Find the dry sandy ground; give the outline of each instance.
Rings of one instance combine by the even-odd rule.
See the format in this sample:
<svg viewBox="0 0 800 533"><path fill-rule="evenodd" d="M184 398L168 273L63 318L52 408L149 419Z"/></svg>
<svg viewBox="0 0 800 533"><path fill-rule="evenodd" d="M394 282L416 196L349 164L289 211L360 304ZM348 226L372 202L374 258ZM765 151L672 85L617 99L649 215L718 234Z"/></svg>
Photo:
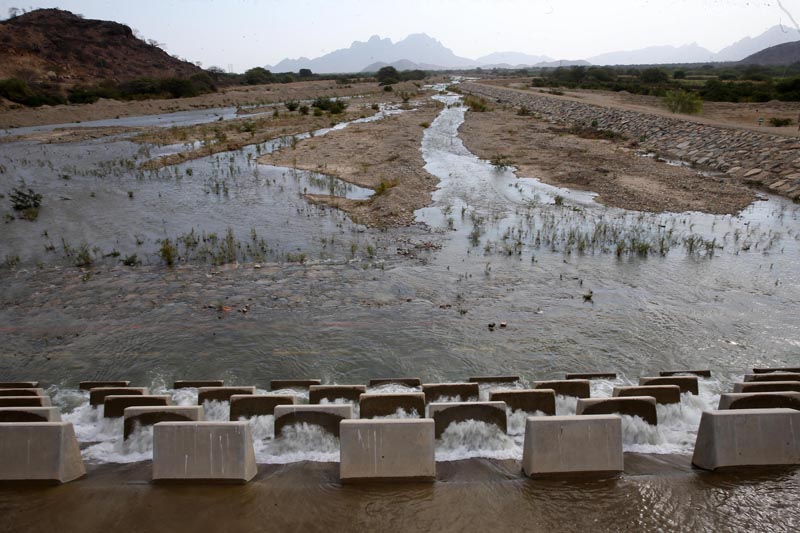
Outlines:
<svg viewBox="0 0 800 533"><path fill-rule="evenodd" d="M332 97L361 95L382 93L383 89L373 82L356 83L349 85L340 85L333 81L324 80L286 84L272 84L252 86L236 86L223 88L219 92L191 98L177 99L133 101L100 100L94 104L47 106L36 108L21 107L13 109L10 102L0 101L0 128L7 128L92 121L121 117L149 115L210 108L266 104L291 100L304 100L322 96ZM413 92L418 88L410 82L395 85L395 92Z"/></svg>
<svg viewBox="0 0 800 533"><path fill-rule="evenodd" d="M800 113L800 102L784 102L774 101L763 103L704 102L704 111L698 115L673 115L664 105L663 98L606 91L584 90L567 90L563 96L552 96L556 98L570 99L586 103L665 116L677 116L684 120L690 120L706 124L720 126L731 126L771 134L796 137L800 135L797 124ZM542 88L532 88L515 80L492 80L487 83L528 91L539 92ZM792 120L792 126L778 128L769 126L767 120L774 118L787 118ZM759 126L759 118L765 118L764 126Z"/></svg>
<svg viewBox="0 0 800 533"><path fill-rule="evenodd" d="M518 176L538 178L553 185L598 192L597 201L609 206L643 211L668 212L698 211L721 214L738 212L753 201L753 192L724 178L711 178L700 176L695 170L679 167L636 155L636 150L624 142L581 138L532 117L517 116L514 110L498 108L488 112L468 112L459 133L468 149L480 157L489 160L502 156L510 164L518 168Z"/></svg>
<svg viewBox="0 0 800 533"><path fill-rule="evenodd" d="M438 180L423 169L425 163L419 150L424 130L434 119L441 109L441 104L427 98L417 109L371 123L352 125L342 130L299 142L294 148L287 148L259 158L260 163L320 172L360 186L374 189L383 185L387 190L364 202L320 195L308 196L309 200L334 206L348 212L356 222L378 227L408 226L414 222L414 211L429 204Z"/></svg>

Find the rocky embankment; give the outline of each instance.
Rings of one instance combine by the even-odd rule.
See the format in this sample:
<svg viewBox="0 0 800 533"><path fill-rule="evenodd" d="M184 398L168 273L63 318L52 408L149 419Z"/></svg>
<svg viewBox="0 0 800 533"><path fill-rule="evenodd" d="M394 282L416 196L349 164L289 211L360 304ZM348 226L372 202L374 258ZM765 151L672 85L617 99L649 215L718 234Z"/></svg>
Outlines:
<svg viewBox="0 0 800 533"><path fill-rule="evenodd" d="M698 166L725 173L746 183L800 201L800 140L734 128L717 127L686 120L600 106L539 94L476 83L465 83L460 86L464 92L516 106L523 106L549 120L559 123L588 126L596 122L596 128L614 131L631 139L638 140L642 148Z"/></svg>

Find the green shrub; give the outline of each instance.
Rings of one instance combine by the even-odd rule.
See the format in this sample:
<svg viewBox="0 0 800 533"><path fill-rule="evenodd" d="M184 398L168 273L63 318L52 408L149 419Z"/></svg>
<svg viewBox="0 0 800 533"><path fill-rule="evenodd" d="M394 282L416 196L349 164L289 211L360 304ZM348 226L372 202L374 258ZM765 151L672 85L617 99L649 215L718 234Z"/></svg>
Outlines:
<svg viewBox="0 0 800 533"><path fill-rule="evenodd" d="M703 102L698 94L681 90L675 91L668 91L665 97L665 103L667 107L672 113L693 114L701 113L703 109Z"/></svg>
<svg viewBox="0 0 800 533"><path fill-rule="evenodd" d="M246 71L244 75L244 83L248 85L266 84L275 82L275 76L270 71L260 67L256 67Z"/></svg>
<svg viewBox="0 0 800 533"><path fill-rule="evenodd" d="M13 189L9 196L12 203L12 206L15 211L25 211L33 209L37 210L37 214L43 198L41 194L36 193L30 188L25 189L25 185L24 181L20 181L20 186Z"/></svg>
<svg viewBox="0 0 800 533"><path fill-rule="evenodd" d="M342 100L338 99L331 99L327 97L317 97L312 104L313 107L321 110L330 112L332 114L341 114L348 106L348 104Z"/></svg>
<svg viewBox="0 0 800 533"><path fill-rule="evenodd" d="M173 266L175 261L178 256L178 251L177 246L172 243L170 239L164 239L161 244L160 251L159 251L161 259L169 266Z"/></svg>
<svg viewBox="0 0 800 533"><path fill-rule="evenodd" d="M302 115L308 115L310 110L309 106L305 105L303 105L299 107L299 113Z"/></svg>
<svg viewBox="0 0 800 533"><path fill-rule="evenodd" d="M464 100L464 105L468 106L471 111L480 112L485 112L490 110L486 100L482 98L478 98L470 96L467 96Z"/></svg>
<svg viewBox="0 0 800 533"><path fill-rule="evenodd" d="M773 117L768 120L769 124L774 127L782 127L789 126L793 123L792 119L786 118L781 118Z"/></svg>
<svg viewBox="0 0 800 533"><path fill-rule="evenodd" d="M290 111L296 111L299 107L299 103L296 101L289 101L285 103L285 107Z"/></svg>

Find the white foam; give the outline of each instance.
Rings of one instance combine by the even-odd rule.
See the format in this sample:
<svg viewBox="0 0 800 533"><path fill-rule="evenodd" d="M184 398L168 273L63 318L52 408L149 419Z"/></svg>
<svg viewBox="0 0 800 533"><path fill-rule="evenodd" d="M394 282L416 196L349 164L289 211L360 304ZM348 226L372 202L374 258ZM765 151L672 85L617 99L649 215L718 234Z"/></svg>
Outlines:
<svg viewBox="0 0 800 533"><path fill-rule="evenodd" d="M512 459L522 459L522 446L520 441L502 432L496 425L474 420L467 420L461 422L451 423L436 442L436 450L435 455L437 461L452 461L473 458Z"/></svg>
<svg viewBox="0 0 800 533"><path fill-rule="evenodd" d="M274 439L268 439L254 440L257 463L284 464L303 461L320 462L339 462L339 439L319 426L305 423L301 423L284 427L280 436ZM264 424L269 424L265 420Z"/></svg>
<svg viewBox="0 0 800 533"><path fill-rule="evenodd" d="M368 388L366 392L376 394L398 394L418 392L421 392L421 387L411 387L398 383L387 383Z"/></svg>
<svg viewBox="0 0 800 533"><path fill-rule="evenodd" d="M115 438L89 446L82 451L82 455L85 461L92 463L129 463L152 460L153 454L153 426L144 426L136 429L127 440L123 440L121 427Z"/></svg>
<svg viewBox="0 0 800 533"><path fill-rule="evenodd" d="M208 421L229 421L230 413L230 403L226 401L206 400L203 404L205 415L205 419Z"/></svg>
<svg viewBox="0 0 800 533"><path fill-rule="evenodd" d="M492 382L479 383L479 401L489 401L491 392L522 390L526 388L525 384L519 381L514 382L510 382L490 383Z"/></svg>
<svg viewBox="0 0 800 533"><path fill-rule="evenodd" d="M420 414L418 413L416 409L411 409L411 411L406 411L402 408L398 408L395 412L389 415L381 415L372 417L373 420L386 419L408 419L421 418Z"/></svg>

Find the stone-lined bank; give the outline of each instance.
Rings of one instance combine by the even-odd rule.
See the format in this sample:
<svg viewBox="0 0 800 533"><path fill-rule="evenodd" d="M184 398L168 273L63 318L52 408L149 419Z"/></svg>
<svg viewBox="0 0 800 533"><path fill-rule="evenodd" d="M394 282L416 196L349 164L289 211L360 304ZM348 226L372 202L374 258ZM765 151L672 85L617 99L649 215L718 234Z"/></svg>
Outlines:
<svg viewBox="0 0 800 533"><path fill-rule="evenodd" d="M539 94L476 83L464 83L460 86L464 92L517 106L523 106L552 121L573 125L589 125L596 121L596 127L613 131L632 139L637 139L643 148L699 166L725 173L742 181L800 201L800 140L741 129L712 126L686 120L606 107Z"/></svg>

